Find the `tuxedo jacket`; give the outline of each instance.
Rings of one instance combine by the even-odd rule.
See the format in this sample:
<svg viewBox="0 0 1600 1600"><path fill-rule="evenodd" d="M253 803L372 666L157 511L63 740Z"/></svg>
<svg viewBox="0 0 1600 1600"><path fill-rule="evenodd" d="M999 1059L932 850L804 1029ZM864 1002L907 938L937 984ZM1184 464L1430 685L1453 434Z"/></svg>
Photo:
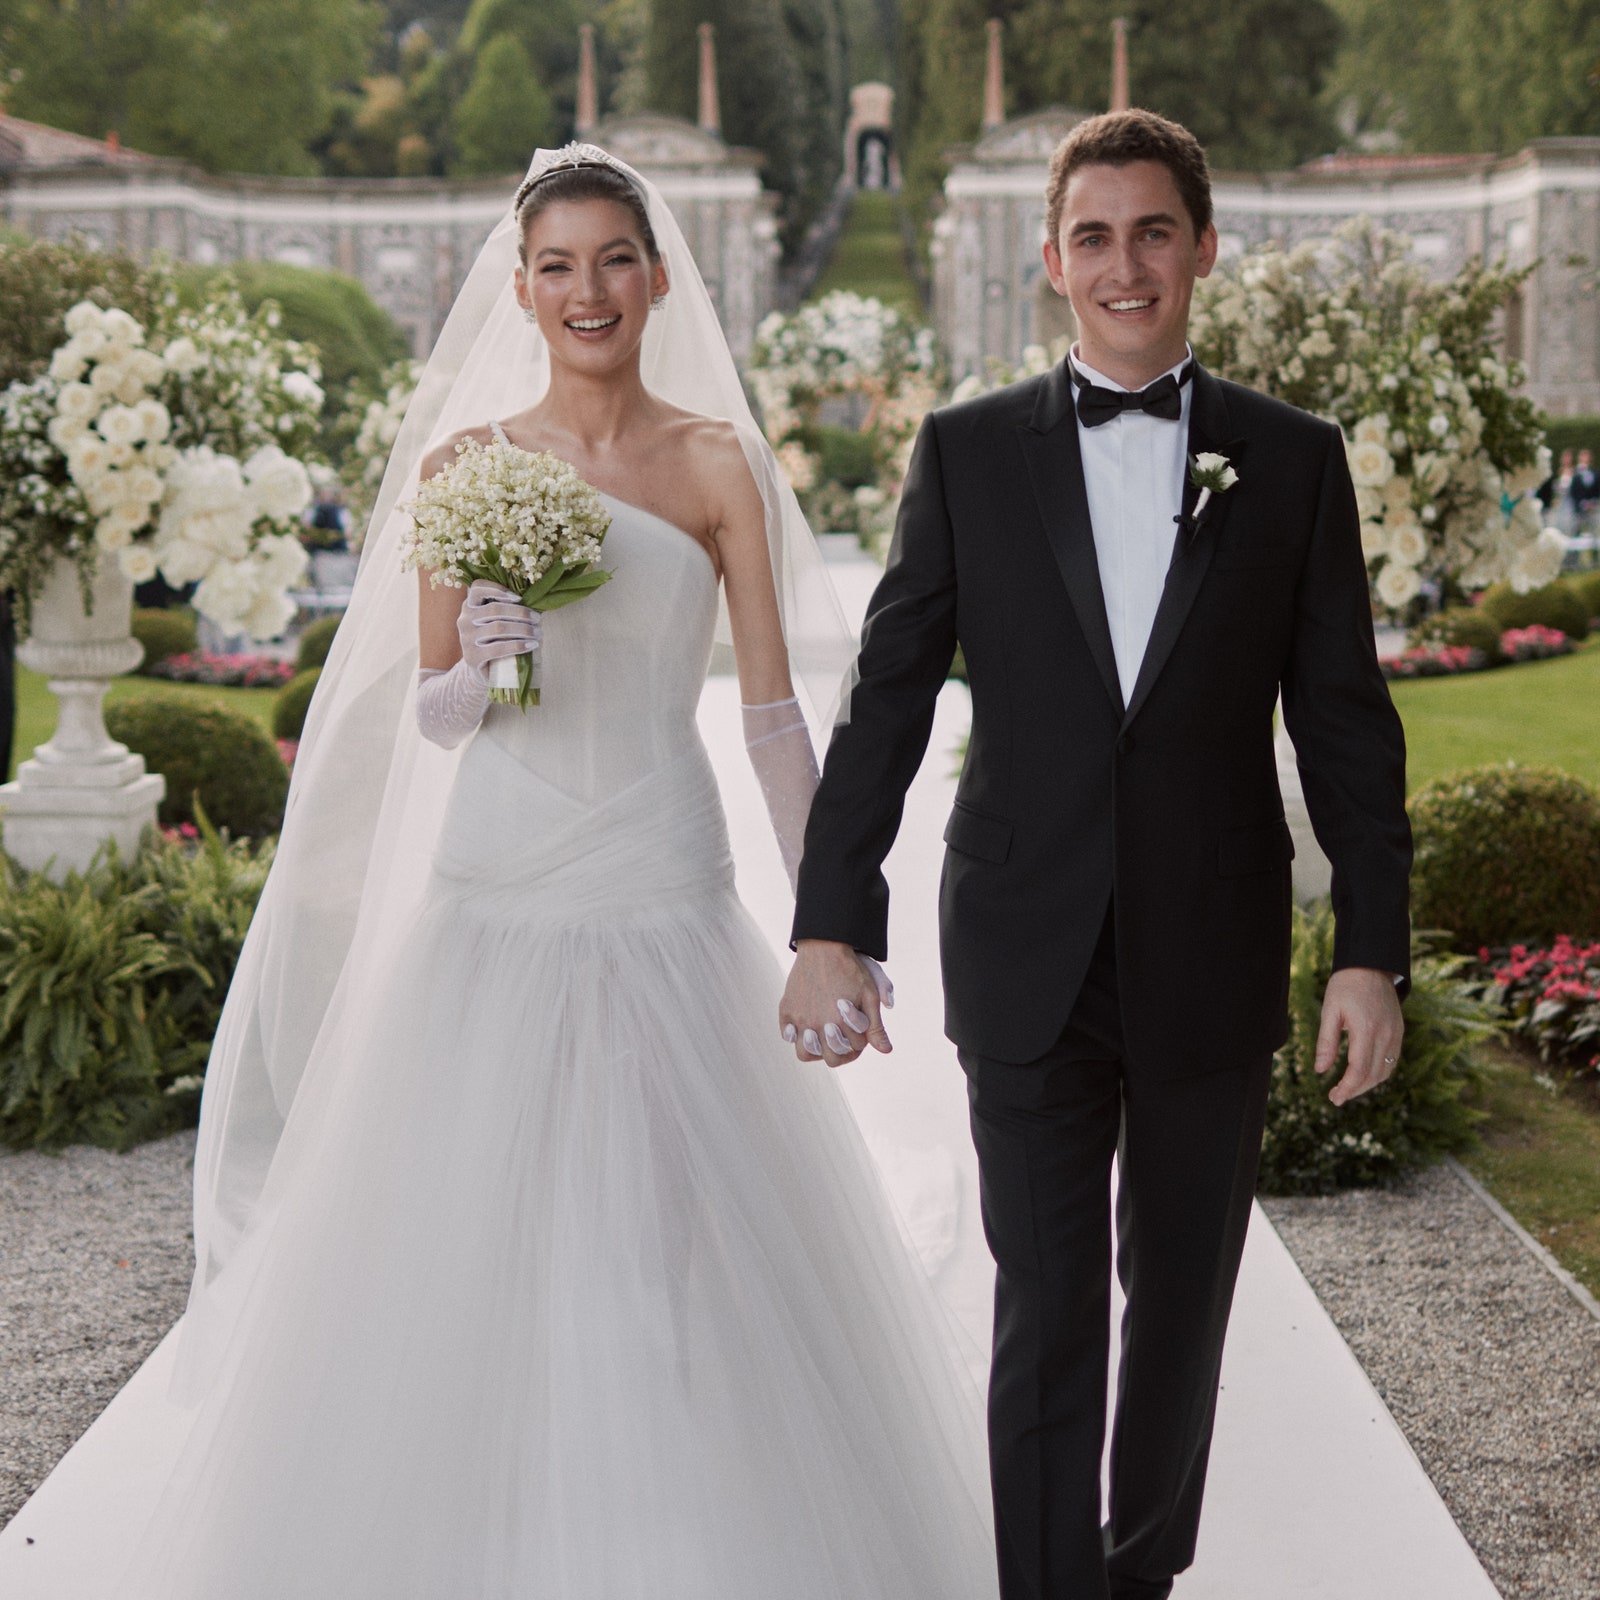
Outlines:
<svg viewBox="0 0 1600 1600"><path fill-rule="evenodd" d="M963 648L972 700L971 739L947 829L940 911L947 1033L961 1049L1002 1062L1031 1062L1053 1046L1069 1015L1114 896L1117 967L1128 1061L1153 1076L1184 1077L1263 1057L1286 1039L1292 845L1276 776L1273 712L1281 692L1315 835L1331 861L1336 963L1408 974L1410 831L1404 805L1404 736L1376 658L1358 515L1338 428L1196 368L1187 451L1223 453L1239 475L1178 538L1136 686L1124 705L1100 584L1067 365L1044 375L930 414L922 427L907 477L890 559L866 617L850 720L835 732L807 827L792 936L842 941L884 960L889 890L882 873L956 644ZM1183 513L1190 518L1199 492L1187 485Z"/></svg>

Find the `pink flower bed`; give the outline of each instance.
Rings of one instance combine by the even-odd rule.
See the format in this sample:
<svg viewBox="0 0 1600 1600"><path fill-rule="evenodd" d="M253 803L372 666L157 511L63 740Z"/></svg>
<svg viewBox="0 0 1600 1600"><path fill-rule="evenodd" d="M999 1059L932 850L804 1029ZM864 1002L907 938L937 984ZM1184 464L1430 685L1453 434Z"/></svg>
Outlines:
<svg viewBox="0 0 1600 1600"><path fill-rule="evenodd" d="M1490 992L1496 994L1511 1019L1511 1031L1529 1039L1546 1062L1565 1064L1592 1071L1600 1070L1600 940L1585 943L1563 934L1548 949L1516 945L1501 951L1479 950L1479 962L1490 974Z"/></svg>
<svg viewBox="0 0 1600 1600"><path fill-rule="evenodd" d="M148 669L147 676L173 681L230 687L279 688L295 675L293 664L270 656L245 654L222 654L200 651L167 657Z"/></svg>
<svg viewBox="0 0 1600 1600"><path fill-rule="evenodd" d="M1560 630L1537 624L1524 628L1507 630L1502 634L1500 642L1501 652L1510 663L1549 658L1570 653L1575 649L1570 638Z"/></svg>

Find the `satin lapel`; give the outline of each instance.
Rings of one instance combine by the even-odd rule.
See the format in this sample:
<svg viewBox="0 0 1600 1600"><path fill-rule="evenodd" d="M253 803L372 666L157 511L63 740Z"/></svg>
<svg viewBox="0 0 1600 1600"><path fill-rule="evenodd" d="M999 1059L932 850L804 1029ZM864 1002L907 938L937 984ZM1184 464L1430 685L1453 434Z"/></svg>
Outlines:
<svg viewBox="0 0 1600 1600"><path fill-rule="evenodd" d="M1064 360L1045 377L1031 421L1018 431L1041 521L1083 634L1107 692L1119 714L1124 706L1100 580L1069 378Z"/></svg>
<svg viewBox="0 0 1600 1600"><path fill-rule="evenodd" d="M1124 728L1134 719L1167 662L1196 599L1214 552L1218 530L1228 508L1228 495L1212 495L1199 524L1192 532L1180 525L1162 596L1123 724ZM1228 440L1228 415L1220 384L1205 369L1196 366L1187 449L1188 459L1205 452L1221 452L1236 464L1244 449L1244 440ZM1182 504L1184 516L1191 515L1199 493L1186 474Z"/></svg>

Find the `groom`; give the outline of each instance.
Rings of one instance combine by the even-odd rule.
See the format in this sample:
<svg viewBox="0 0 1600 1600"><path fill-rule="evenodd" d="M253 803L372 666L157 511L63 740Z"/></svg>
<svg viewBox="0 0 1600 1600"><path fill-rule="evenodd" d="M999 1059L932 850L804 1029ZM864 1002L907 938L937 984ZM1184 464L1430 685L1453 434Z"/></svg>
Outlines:
<svg viewBox="0 0 1600 1600"><path fill-rule="evenodd" d="M1403 735L1376 662L1356 506L1338 428L1198 368L1185 341L1192 290L1218 253L1205 155L1188 131L1147 111L1100 115L1077 126L1051 159L1044 254L1052 285L1073 304L1080 339L1059 368L928 417L909 468L892 554L865 626L851 720L835 734L807 828L782 1021L800 1053L836 1064L890 1043L857 953L886 957L887 888L882 871L957 642L965 653L973 706L970 744L946 838L940 914L947 1028L966 1071L987 1238L998 1266L988 1425L1003 1600L1159 1600L1195 1550L1226 1322L1254 1191L1272 1054L1286 1038L1292 844L1276 779L1272 717L1280 692L1317 838L1332 862L1337 936L1315 1065L1328 1072L1347 1038L1349 1064L1330 1097L1341 1105L1389 1076L1399 1053L1409 953ZM1119 1161L1116 1267L1127 1295L1105 1527L1100 1502L1111 1269L1109 1174ZM1193 481L1199 456L1217 456L1207 494Z"/></svg>

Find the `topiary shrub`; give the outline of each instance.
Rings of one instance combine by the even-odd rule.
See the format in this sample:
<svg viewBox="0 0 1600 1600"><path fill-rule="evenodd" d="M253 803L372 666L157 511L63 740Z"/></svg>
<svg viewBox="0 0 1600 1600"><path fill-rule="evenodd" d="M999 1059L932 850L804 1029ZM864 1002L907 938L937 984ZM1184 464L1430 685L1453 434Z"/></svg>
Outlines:
<svg viewBox="0 0 1600 1600"><path fill-rule="evenodd" d="M1480 650L1491 666L1503 660L1499 640L1504 629L1481 607L1449 607L1431 615L1412 630L1408 643L1414 647L1444 645Z"/></svg>
<svg viewBox="0 0 1600 1600"><path fill-rule="evenodd" d="M1600 617L1600 569L1590 572L1571 575L1564 581L1578 597L1580 604L1587 612L1592 624Z"/></svg>
<svg viewBox="0 0 1600 1600"><path fill-rule="evenodd" d="M1497 1029L1492 1011L1475 984L1455 976L1467 958L1434 953L1425 939L1413 940L1412 988L1404 1004L1405 1030L1400 1061L1391 1079L1341 1108L1326 1098L1345 1068L1344 1055L1325 1077L1313 1070L1323 997L1332 969L1335 920L1327 901L1295 912L1291 961L1289 1038L1274 1059L1258 1185L1267 1194L1318 1194L1392 1181L1408 1169L1472 1146L1479 1114L1462 1102L1463 1093L1481 1074L1472 1047Z"/></svg>
<svg viewBox="0 0 1600 1600"><path fill-rule="evenodd" d="M1583 603L1569 585L1559 581L1519 595L1506 583L1494 584L1483 596L1481 607L1497 624L1501 630L1539 625L1558 629L1577 642L1587 637L1589 618Z"/></svg>
<svg viewBox="0 0 1600 1600"><path fill-rule="evenodd" d="M1546 943L1562 933L1584 936L1600 932L1600 794L1576 778L1553 769L1507 763L1454 774L1422 787L1408 803L1416 846L1412 878L1412 913L1415 926L1447 931L1455 949L1468 952L1515 942Z"/></svg>
<svg viewBox="0 0 1600 1600"><path fill-rule="evenodd" d="M136 672L147 675L150 669L172 656L194 653L198 650L198 638L195 620L187 611L174 608L156 609L135 608L132 615L131 634L144 648L144 658Z"/></svg>
<svg viewBox="0 0 1600 1600"><path fill-rule="evenodd" d="M309 624L300 636L296 660L296 673L303 673L314 668L320 668L326 663L341 617L336 615L320 619Z"/></svg>
<svg viewBox="0 0 1600 1600"><path fill-rule="evenodd" d="M235 835L256 837L275 832L281 827L289 773L268 731L248 715L213 701L176 693L153 691L107 705L105 719L110 735L144 757L148 768L166 777L166 793L158 817L165 827L196 821L194 802L196 794L213 823Z"/></svg>
<svg viewBox="0 0 1600 1600"><path fill-rule="evenodd" d="M321 667L314 667L299 673L280 690L273 703L273 733L276 738L297 740L301 737L308 708L320 676Z"/></svg>

